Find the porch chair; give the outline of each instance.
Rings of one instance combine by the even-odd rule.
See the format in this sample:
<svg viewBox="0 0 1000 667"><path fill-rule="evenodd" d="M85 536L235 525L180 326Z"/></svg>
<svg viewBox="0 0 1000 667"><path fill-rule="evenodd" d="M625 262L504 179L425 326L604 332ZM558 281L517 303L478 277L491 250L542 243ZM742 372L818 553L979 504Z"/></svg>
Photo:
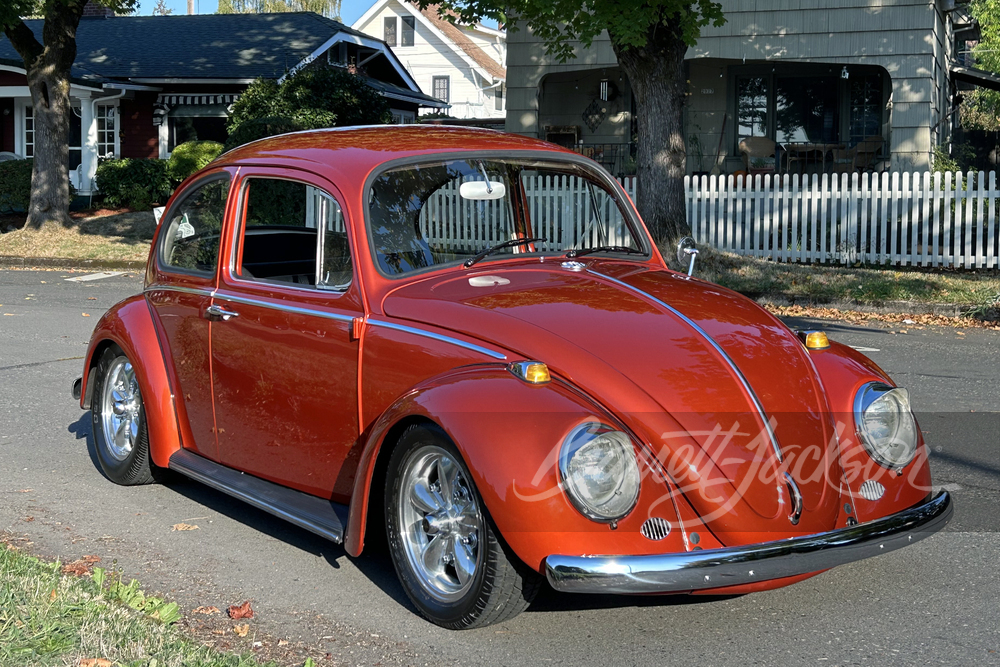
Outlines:
<svg viewBox="0 0 1000 667"><path fill-rule="evenodd" d="M20 156L12 152L4 151L0 153L0 162L16 160L24 159Z"/></svg>
<svg viewBox="0 0 1000 667"><path fill-rule="evenodd" d="M774 141L766 137L746 137L739 142L739 150L742 155L746 169L749 175L762 174L774 174L776 170L776 145Z"/></svg>
<svg viewBox="0 0 1000 667"><path fill-rule="evenodd" d="M885 171L885 166L887 159L884 153L885 142L881 136L866 136L856 146L857 155L855 161L855 169L860 172L878 172Z"/></svg>
<svg viewBox="0 0 1000 667"><path fill-rule="evenodd" d="M832 159L832 173L838 174L847 173L853 173L857 167L858 146L847 149L834 149L831 151Z"/></svg>

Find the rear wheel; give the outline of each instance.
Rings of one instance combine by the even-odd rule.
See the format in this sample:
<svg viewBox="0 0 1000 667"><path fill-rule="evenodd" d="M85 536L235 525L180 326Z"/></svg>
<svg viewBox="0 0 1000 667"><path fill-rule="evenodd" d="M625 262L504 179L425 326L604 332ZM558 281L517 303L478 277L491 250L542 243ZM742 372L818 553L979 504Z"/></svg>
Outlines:
<svg viewBox="0 0 1000 667"><path fill-rule="evenodd" d="M410 600L432 622L450 629L468 629L504 621L522 612L536 595L541 578L521 563L500 540L459 452L443 433L436 428L420 425L410 427L402 436L390 460L385 496L386 532L395 569Z"/></svg>
<svg viewBox="0 0 1000 667"><path fill-rule="evenodd" d="M114 344L102 353L95 371L95 384L92 403L92 419L96 453L102 469L109 479L121 485L145 484L154 481L145 416L136 370L120 348Z"/></svg>

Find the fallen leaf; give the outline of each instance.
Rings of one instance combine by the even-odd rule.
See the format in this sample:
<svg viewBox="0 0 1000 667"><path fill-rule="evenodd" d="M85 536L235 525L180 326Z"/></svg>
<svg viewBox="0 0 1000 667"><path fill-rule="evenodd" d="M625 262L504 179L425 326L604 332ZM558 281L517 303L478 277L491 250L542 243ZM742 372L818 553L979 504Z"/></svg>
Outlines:
<svg viewBox="0 0 1000 667"><path fill-rule="evenodd" d="M57 593L55 589L52 589L50 593L50 601L54 601L57 597Z"/></svg>
<svg viewBox="0 0 1000 667"><path fill-rule="evenodd" d="M88 297L88 300L97 300L97 298L95 297Z"/></svg>
<svg viewBox="0 0 1000 667"><path fill-rule="evenodd" d="M82 313L82 316L85 317L90 317L90 314L86 313Z"/></svg>
<svg viewBox="0 0 1000 667"><path fill-rule="evenodd" d="M228 615L235 620L246 618L254 618L254 613L250 601L246 601L241 605L237 606L233 605L228 608Z"/></svg>
<svg viewBox="0 0 1000 667"><path fill-rule="evenodd" d="M33 492L33 489L29 488L25 489L23 489L16 491L19 493L26 493Z"/></svg>
<svg viewBox="0 0 1000 667"><path fill-rule="evenodd" d="M222 635L226 634L226 631L224 630L213 630L212 633L216 635Z"/></svg>
<svg viewBox="0 0 1000 667"><path fill-rule="evenodd" d="M80 658L79 667L113 667L113 663L109 660L105 658Z"/></svg>
<svg viewBox="0 0 1000 667"><path fill-rule="evenodd" d="M32 522L35 520L33 516L28 516L24 518L26 522Z"/></svg>
<svg viewBox="0 0 1000 667"><path fill-rule="evenodd" d="M213 606L199 606L192 611L192 613L210 615L217 614L221 612L217 607Z"/></svg>
<svg viewBox="0 0 1000 667"><path fill-rule="evenodd" d="M188 531L197 530L200 528L196 525L184 523L175 524L171 527L171 531Z"/></svg>
<svg viewBox="0 0 1000 667"><path fill-rule="evenodd" d="M284 646L288 645L289 642L288 641L283 639L279 639L278 644L278 646Z"/></svg>
<svg viewBox="0 0 1000 667"><path fill-rule="evenodd" d="M73 574L77 576L83 576L91 573L91 565L101 560L95 556L85 556L84 558L65 564L62 568L62 572L65 574Z"/></svg>
<svg viewBox="0 0 1000 667"><path fill-rule="evenodd" d="M246 637L248 633L250 628L249 624L243 624L241 625L235 625L233 628L234 633L241 637Z"/></svg>

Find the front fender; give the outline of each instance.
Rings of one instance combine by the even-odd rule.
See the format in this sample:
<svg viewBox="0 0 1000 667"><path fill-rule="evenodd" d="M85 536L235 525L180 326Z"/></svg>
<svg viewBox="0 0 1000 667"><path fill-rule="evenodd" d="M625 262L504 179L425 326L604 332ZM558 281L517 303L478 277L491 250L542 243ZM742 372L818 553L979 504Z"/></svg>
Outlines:
<svg viewBox="0 0 1000 667"><path fill-rule="evenodd" d="M101 353L113 342L123 350L135 369L140 386L149 437L151 457L156 466L167 467L170 455L181 447L177 426L177 419L172 390L155 326L144 295L135 295L112 307L98 322L92 335L84 362L82 390L80 400L82 409L91 407L94 386L91 375L96 368Z"/></svg>
<svg viewBox="0 0 1000 667"><path fill-rule="evenodd" d="M557 471L560 445L570 430L583 421L600 420L610 424L619 423L604 410L561 380L535 386L514 377L503 365L471 366L421 384L397 400L375 423L362 454L355 480L344 546L351 555L358 555L363 547L365 525L371 493L384 493L384 488L371 488L377 462L391 452L393 427L412 418L436 423L459 448L489 513L507 543L526 565L540 571L544 558L553 553L648 553L651 549L683 550L681 531L676 531L664 542L654 542L642 537L638 529L652 510L676 522L672 504L662 499L673 497L662 478L640 462L644 477L637 508L614 527L588 520L575 509L561 489Z"/></svg>

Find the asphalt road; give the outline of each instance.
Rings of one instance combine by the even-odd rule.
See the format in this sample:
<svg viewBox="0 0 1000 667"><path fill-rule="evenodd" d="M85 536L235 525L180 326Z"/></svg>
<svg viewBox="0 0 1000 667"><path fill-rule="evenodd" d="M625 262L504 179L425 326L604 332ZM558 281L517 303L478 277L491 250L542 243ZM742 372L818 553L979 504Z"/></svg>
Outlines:
<svg viewBox="0 0 1000 667"><path fill-rule="evenodd" d="M909 389L931 449L935 483L953 491L958 510L947 530L911 548L836 569L786 589L731 598L567 596L545 591L529 611L504 625L456 634L424 622L408 604L386 556L376 554L350 559L339 547L195 483L179 479L145 487L121 488L103 478L88 447L91 420L68 395L94 324L107 307L142 287L136 274L88 282L66 282L67 272L0 271L0 531L29 539L35 552L70 559L97 553L109 565L113 560L151 589L165 592L188 610L200 604L222 607L250 598L257 612L253 631L324 647L336 662L352 664L605 665L694 664L1000 664L1000 366L1000 332L908 327L905 332L835 323L821 323L835 340L874 350L867 353ZM171 526L179 522L198 524L199 530L173 533Z"/></svg>

